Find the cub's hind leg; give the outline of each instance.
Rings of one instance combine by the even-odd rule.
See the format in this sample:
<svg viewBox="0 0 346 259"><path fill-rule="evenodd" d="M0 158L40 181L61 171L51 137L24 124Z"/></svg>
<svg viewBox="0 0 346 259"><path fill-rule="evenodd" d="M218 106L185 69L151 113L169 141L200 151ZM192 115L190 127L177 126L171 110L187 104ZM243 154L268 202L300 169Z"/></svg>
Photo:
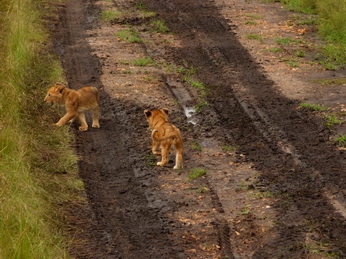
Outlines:
<svg viewBox="0 0 346 259"><path fill-rule="evenodd" d="M181 145L177 145L175 146L176 152L176 161L175 165L173 169L182 169L183 167L183 146Z"/></svg>
<svg viewBox="0 0 346 259"><path fill-rule="evenodd" d="M100 128L99 119L99 113L100 115L99 107L98 107L93 110L92 111L92 127L95 128Z"/></svg>
<svg viewBox="0 0 346 259"><path fill-rule="evenodd" d="M158 141L152 140L152 153L155 155L159 155L161 154L159 148L160 150L160 143Z"/></svg>
<svg viewBox="0 0 346 259"><path fill-rule="evenodd" d="M166 144L161 144L161 154L162 158L160 163L159 161L157 164L159 166L163 166L167 164L168 162L168 156L170 145Z"/></svg>

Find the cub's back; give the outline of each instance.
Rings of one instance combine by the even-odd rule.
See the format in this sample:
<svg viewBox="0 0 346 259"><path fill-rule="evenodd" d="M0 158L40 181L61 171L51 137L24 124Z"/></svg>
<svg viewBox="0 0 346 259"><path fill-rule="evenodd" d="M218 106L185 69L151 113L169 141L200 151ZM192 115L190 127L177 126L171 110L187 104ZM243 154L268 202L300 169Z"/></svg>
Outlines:
<svg viewBox="0 0 346 259"><path fill-rule="evenodd" d="M79 95L79 105L82 107L89 108L93 108L97 106L99 106L99 93L97 88L92 86L86 86L77 90L77 92Z"/></svg>

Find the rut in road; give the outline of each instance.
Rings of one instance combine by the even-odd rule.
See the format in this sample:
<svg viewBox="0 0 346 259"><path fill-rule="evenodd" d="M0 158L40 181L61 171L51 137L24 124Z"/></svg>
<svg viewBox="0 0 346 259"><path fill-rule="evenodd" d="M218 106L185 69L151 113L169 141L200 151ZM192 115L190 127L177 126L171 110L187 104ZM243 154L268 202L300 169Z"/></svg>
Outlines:
<svg viewBox="0 0 346 259"><path fill-rule="evenodd" d="M88 233L80 236L84 241L74 246L71 254L79 258L140 258L144 255L148 258L179 258L182 253L180 246L171 240L166 220L160 214L160 210L170 206L163 201L153 206L149 201L155 201L155 193L151 190L156 186L154 181L142 168L137 167L143 152L142 145L143 139L138 139L130 133L133 132L142 131L134 118L145 109L136 105L112 99L104 92L100 76L99 62L92 53L90 46L87 41L87 30L94 22L93 18L97 17L98 11L93 5L93 1L67 0L61 28L58 28L59 39L54 43L62 57L64 67L69 87L78 88L84 85L92 85L98 87L101 92L102 112L101 128L82 133L76 132L77 140L77 152L80 158L79 166L80 174L85 184L90 209L82 215L75 211L77 217L90 217L82 227L86 227ZM125 114L119 119L113 114Z"/></svg>

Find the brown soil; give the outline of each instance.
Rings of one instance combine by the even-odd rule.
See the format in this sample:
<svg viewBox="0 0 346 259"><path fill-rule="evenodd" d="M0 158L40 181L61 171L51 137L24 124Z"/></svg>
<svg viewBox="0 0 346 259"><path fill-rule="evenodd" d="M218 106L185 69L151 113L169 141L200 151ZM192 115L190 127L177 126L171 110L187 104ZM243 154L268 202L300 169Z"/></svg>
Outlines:
<svg viewBox="0 0 346 259"><path fill-rule="evenodd" d="M322 85L311 79L339 78L345 76L344 71L326 71L319 65L311 63L315 47L310 44L278 46L274 37L288 37L318 43L313 26L287 26L287 21L292 19L292 14L276 4L238 0L228 1L184 0L98 1L66 0L66 4L59 4L60 18L53 29L56 50L61 57L69 86L75 88L92 84L100 89L102 110L101 128L78 133L77 125L73 125L77 140L80 174L85 184L88 203L69 213L74 239L70 247L71 256L77 258L325 258L329 257L346 258L346 202L345 151L329 139L336 133L330 130L319 113L299 106L301 101L326 105L342 111L345 98L345 85ZM154 165L160 158L151 156L150 137L142 110L163 107L169 108L171 121L182 130L185 146L184 171L173 170L174 154L169 165L162 168ZM144 42L131 43L121 39L117 33L130 27L137 31ZM127 12L126 17L103 22L98 19L104 10ZM299 61L300 67L284 62L300 46L308 54ZM170 29L170 33L153 32L149 23L161 18ZM203 168L206 174L195 179L189 179L192 169ZM135 65L134 60L151 57L154 63L143 66ZM202 82L206 90L193 87L189 82ZM145 17L143 10L155 12L155 17ZM281 47L285 49L278 54L269 50ZM260 38L250 39L248 34L261 35ZM192 114L187 114L192 107L200 107ZM195 74L187 75L191 68L198 70Z"/></svg>

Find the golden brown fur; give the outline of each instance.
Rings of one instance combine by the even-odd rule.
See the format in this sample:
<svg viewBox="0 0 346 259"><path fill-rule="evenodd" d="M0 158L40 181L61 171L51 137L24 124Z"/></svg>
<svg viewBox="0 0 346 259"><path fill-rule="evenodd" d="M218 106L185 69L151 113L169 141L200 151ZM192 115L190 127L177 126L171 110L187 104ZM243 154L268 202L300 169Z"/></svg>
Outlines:
<svg viewBox="0 0 346 259"><path fill-rule="evenodd" d="M61 84L56 84L49 89L46 96L44 100L46 102L59 104L64 105L66 109L66 114L54 125L62 126L77 117L81 125L80 124L79 131L85 131L88 129L88 125L86 121L85 114L86 111L92 111L92 127L96 128L100 128L99 121L99 95L98 91L96 87L88 86L83 87L77 90L69 89L65 85Z"/></svg>
<svg viewBox="0 0 346 259"><path fill-rule="evenodd" d="M152 150L153 154L160 155L159 148L161 148L162 161L157 163L157 165L162 166L166 165L168 161L168 154L171 147L174 147L176 151L176 161L174 169L183 169L183 146L182 137L179 129L172 124L168 120L168 111L165 107L164 109L144 110L144 111L149 127L152 131L151 135L152 141Z"/></svg>

